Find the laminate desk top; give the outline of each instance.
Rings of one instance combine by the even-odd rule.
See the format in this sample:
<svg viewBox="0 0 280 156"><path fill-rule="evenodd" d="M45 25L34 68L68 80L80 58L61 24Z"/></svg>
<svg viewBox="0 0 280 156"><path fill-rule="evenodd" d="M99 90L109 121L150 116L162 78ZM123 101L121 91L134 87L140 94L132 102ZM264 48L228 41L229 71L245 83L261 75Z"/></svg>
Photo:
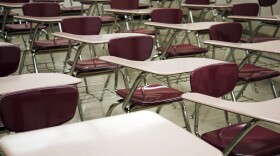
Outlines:
<svg viewBox="0 0 280 156"><path fill-rule="evenodd" d="M156 9L159 9L157 8L149 8L147 9L139 9L131 10L115 9L103 9L107 12L108 12L120 14L126 14L131 15L129 14L138 15L146 15L152 13L150 12Z"/></svg>
<svg viewBox="0 0 280 156"><path fill-rule="evenodd" d="M273 123L280 124L280 116L279 111L280 107L279 102L280 104L280 98L273 99L268 101L258 102L237 102L229 101L209 96L197 93L186 93L182 95L183 98L190 101L195 102L212 107L220 109L229 111L235 113L247 116L265 121L271 122Z"/></svg>
<svg viewBox="0 0 280 156"><path fill-rule="evenodd" d="M24 20L32 22L60 22L64 19L67 18L78 17L80 16L63 16L47 17L42 17L26 16L14 16L14 18L22 20Z"/></svg>
<svg viewBox="0 0 280 156"><path fill-rule="evenodd" d="M5 154L9 156L47 156L51 155L62 156L111 156L115 155L130 156L169 156L173 155L182 156L222 156L221 152L195 136L160 116L151 112L142 111L133 113L77 123L22 133L5 136L0 139L0 145Z"/></svg>
<svg viewBox="0 0 280 156"><path fill-rule="evenodd" d="M247 50L258 51L273 53L277 53L280 54L280 40L269 41L265 42L257 43L235 43L219 41L211 40L204 41L205 45L206 44L218 46L231 48Z"/></svg>
<svg viewBox="0 0 280 156"><path fill-rule="evenodd" d="M182 7L193 8L199 8L214 9L225 9L232 8L232 4L211 4L207 5L197 4L183 4L185 3L181 4Z"/></svg>
<svg viewBox="0 0 280 156"><path fill-rule="evenodd" d="M174 29L182 30L199 31L208 30L212 25L224 23L225 22L201 22L195 23L179 24L171 24L155 22L145 22L145 25L157 27L167 28Z"/></svg>
<svg viewBox="0 0 280 156"><path fill-rule="evenodd" d="M33 89L48 87L62 86L65 85L77 84L81 82L82 81L78 78L73 77L68 75L56 73L39 73L37 74L27 74L11 76L3 77L0 78L0 95L3 94L12 93L14 92L26 90Z"/></svg>
<svg viewBox="0 0 280 156"><path fill-rule="evenodd" d="M277 16L269 16L265 17L257 16L228 16L228 18L239 20L244 20L253 21L268 22L279 22L280 20L280 15L275 15Z"/></svg>
<svg viewBox="0 0 280 156"><path fill-rule="evenodd" d="M110 42L108 41L115 38L127 37L134 36L146 36L148 35L137 33L121 33L109 34L91 35L77 35L69 33L59 32L55 32L57 33L53 33L54 36L68 39L78 41L85 43L98 44Z"/></svg>
<svg viewBox="0 0 280 156"><path fill-rule="evenodd" d="M154 61L136 61L124 59L112 56L101 56L99 59L116 64L132 68L134 69L156 74L163 75L170 75L184 73L192 72L194 70L200 67L207 66L212 64L221 63L227 63L224 61L216 60L204 58L181 58L164 60Z"/></svg>
<svg viewBox="0 0 280 156"><path fill-rule="evenodd" d="M22 8L22 6L26 3L12 3L0 2L0 7L11 8L9 9L18 8Z"/></svg>

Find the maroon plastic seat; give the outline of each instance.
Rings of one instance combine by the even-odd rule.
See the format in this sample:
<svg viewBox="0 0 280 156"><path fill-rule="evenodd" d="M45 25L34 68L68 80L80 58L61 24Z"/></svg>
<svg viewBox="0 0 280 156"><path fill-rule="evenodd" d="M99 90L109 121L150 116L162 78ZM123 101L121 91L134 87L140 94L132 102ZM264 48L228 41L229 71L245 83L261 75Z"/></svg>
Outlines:
<svg viewBox="0 0 280 156"><path fill-rule="evenodd" d="M268 42L266 41L280 40L280 38L278 37L268 36L260 35L256 35L258 36L254 36L251 40L250 42L253 43ZM241 37L240 41L243 42L247 43L248 41L249 43L249 37Z"/></svg>
<svg viewBox="0 0 280 156"><path fill-rule="evenodd" d="M209 31L209 35L211 40L215 40L228 42L232 42L236 43L239 42L242 32L242 25L239 23L235 22L233 23L228 23L218 24L211 27ZM239 75L239 80L243 82L248 82L248 83L256 81L264 80L268 80L274 77L280 76L280 72L276 71L277 70L268 69L252 64L245 64L241 69ZM273 82L270 82L274 95L278 95L274 92L274 86ZM230 30L232 31L227 31Z"/></svg>
<svg viewBox="0 0 280 156"><path fill-rule="evenodd" d="M86 60L78 61L75 67L75 73L77 77L83 77L85 75L89 75L87 76L93 75L98 73L99 74L106 73L110 73L114 72L116 66L114 64L104 61L101 60L97 58L93 58L95 59L90 59ZM68 61L68 64L72 66L73 64L73 62L72 61Z"/></svg>
<svg viewBox="0 0 280 156"><path fill-rule="evenodd" d="M19 48L20 47L14 46L16 45L8 44L7 45L3 44L5 45L0 45L0 77L7 76L17 71L20 60L21 52Z"/></svg>
<svg viewBox="0 0 280 156"><path fill-rule="evenodd" d="M64 49L69 46L69 40L60 38L56 39L50 40L39 40L35 42L34 43L34 49L36 49L38 54L39 53L42 52L37 50L42 50L59 49ZM75 41L71 41L72 46L78 46L79 44L79 42Z"/></svg>
<svg viewBox="0 0 280 156"><path fill-rule="evenodd" d="M153 85L144 86L137 88L137 89L133 95L130 100L135 106L153 106L160 105L173 102L182 101L181 95L185 92L180 91L176 89L170 88L166 86L159 84L151 84ZM130 89L120 89L115 92L124 99L128 94L130 91Z"/></svg>
<svg viewBox="0 0 280 156"><path fill-rule="evenodd" d="M167 55L165 56L166 58L179 57L184 57L194 55L203 54L209 51L205 48L201 48L197 46L189 44L180 44L178 45L173 45L169 47L167 51ZM162 53L165 50L164 47L160 47L156 49Z"/></svg>
<svg viewBox="0 0 280 156"><path fill-rule="evenodd" d="M30 34L30 30L34 31L34 30L37 25L36 23L25 23L21 24L6 24L5 27L5 34L6 32L8 37L9 36L17 34L23 35L24 34ZM39 30L45 29L48 27L45 25L40 25L39 28Z"/></svg>
<svg viewBox="0 0 280 156"><path fill-rule="evenodd" d="M275 70L265 68L249 64L245 64L240 70L239 75L239 79L245 81L249 82L258 81L271 78L274 77L276 77L280 75L280 72L279 72Z"/></svg>
<svg viewBox="0 0 280 156"><path fill-rule="evenodd" d="M165 47L158 47L157 50L159 51L159 55L166 55L163 57L168 58L177 57L181 57L193 55L206 53L208 50L204 48L201 48L197 46L190 44L180 44L176 45L171 45L167 51L167 53L166 54L162 54L164 51ZM152 11L151 14L151 21L154 22L164 23L173 24L179 24L182 22L183 14L182 10L180 9L169 8L166 8L162 9L157 9Z"/></svg>
<svg viewBox="0 0 280 156"><path fill-rule="evenodd" d="M230 155L234 155L239 156L244 155L265 156L269 156L276 155L280 153L280 134L268 129L264 128L260 126L255 126L238 144L233 150L232 150ZM227 147L236 135L244 128L245 124L236 124L231 126L219 129L209 132L206 133L201 136L202 139L218 149L223 150Z"/></svg>
<svg viewBox="0 0 280 156"><path fill-rule="evenodd" d="M186 109L181 97L183 92L163 85L157 84L149 85L138 87L132 96L129 100L130 105L123 106L124 111L129 112L138 110L147 109L153 107L157 107L174 102L179 102L182 108L182 112L184 117L185 125L190 132L190 128L187 117ZM136 37L131 37L112 39L108 42L108 47L110 55L125 59L137 61L144 61L150 58L153 48L153 38L150 36L138 36ZM115 92L121 97L126 98L127 97L131 90L132 89L120 89ZM113 110L120 103L116 103L111 105L107 112L106 116L110 116Z"/></svg>
<svg viewBox="0 0 280 156"><path fill-rule="evenodd" d="M59 86L61 87L56 87L35 89L16 92L3 95L0 98L0 116L3 122L5 127L10 131L18 132L22 132L44 128L60 125L72 119L75 114L76 109L78 102L78 90L73 86Z"/></svg>

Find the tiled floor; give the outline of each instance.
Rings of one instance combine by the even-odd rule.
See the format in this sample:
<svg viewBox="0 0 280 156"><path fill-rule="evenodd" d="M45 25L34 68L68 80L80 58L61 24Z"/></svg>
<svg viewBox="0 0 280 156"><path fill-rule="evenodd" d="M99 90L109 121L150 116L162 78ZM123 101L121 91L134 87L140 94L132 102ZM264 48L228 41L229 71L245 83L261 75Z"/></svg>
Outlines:
<svg viewBox="0 0 280 156"><path fill-rule="evenodd" d="M119 97L112 92L106 93L103 101L99 101L91 95L85 93L83 83L78 85L81 92L82 106L85 120L90 120L104 117L110 105L118 99ZM200 132L204 132L216 129L227 125L224 119L223 111L212 109L214 108L201 107L200 120ZM273 98L270 87L268 81L261 81L263 82L254 83L248 86L245 92L245 96L256 101L261 101L271 99ZM181 113L180 107L175 103L175 109L170 105L164 107L160 114L166 118L183 127L183 119ZM190 91L189 82L181 82L177 84L175 82L172 86L186 92ZM88 78L90 84L102 83L106 80L106 76L98 76L94 77ZM128 72L132 85L132 83L139 72L128 68ZM61 68L61 61L64 60L65 54L55 54L55 59L60 63L57 63L58 68L57 69ZM94 95L99 96L98 90L102 89L102 85L95 86L90 86L90 90ZM46 62L44 61L50 62L50 55L44 55L38 56L38 62ZM98 55L106 54L106 45L104 50L102 45L97 45L96 47ZM194 104L185 100L189 115L193 112L194 108ZM262 123L265 127L269 127L275 130L280 132L280 127L270 124L266 123ZM152 75L148 75L148 83L163 83L155 79ZM116 115L124 113L119 105L114 111L112 115ZM218 59L224 59L224 48L217 53ZM75 116L69 123L80 122L78 112ZM276 85L276 89L279 90L280 88L280 78L274 79ZM31 55L28 55L25 64L32 64ZM114 79L112 75L109 87L108 88L113 91L113 81ZM124 87L121 76L119 79L119 89ZM21 38L14 38L12 43L19 43L21 40ZM89 58L89 54L86 50L83 54L83 58ZM234 115L231 115L231 119L232 123L236 123L236 119ZM270 63L273 62L266 59L261 59L262 61ZM193 119L189 119L192 126L193 126ZM211 50L207 56L207 57L211 57ZM25 67L24 69L24 73L28 73ZM202 38L207 40L207 35ZM33 66L27 66L32 70ZM44 70L39 70L42 72L47 72ZM49 62L48 67L52 65ZM275 69L279 69L278 65ZM244 120L248 120L248 119L244 117ZM237 92L239 87L236 87ZM244 56L241 53L240 56ZM155 111L152 108L151 111ZM44 65L41 66L44 68Z"/></svg>

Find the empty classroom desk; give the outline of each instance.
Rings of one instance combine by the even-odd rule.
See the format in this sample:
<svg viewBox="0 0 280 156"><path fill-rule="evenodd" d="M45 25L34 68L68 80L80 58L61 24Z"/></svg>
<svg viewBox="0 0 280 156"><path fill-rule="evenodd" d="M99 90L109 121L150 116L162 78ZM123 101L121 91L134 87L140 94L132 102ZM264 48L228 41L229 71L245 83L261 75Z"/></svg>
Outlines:
<svg viewBox="0 0 280 156"><path fill-rule="evenodd" d="M77 123L50 128L5 136L0 139L0 146L1 148L7 156L45 156L49 155L74 156L87 156L91 155L98 156L111 156L115 155L130 156L132 155L137 156L149 155L166 156L176 155L185 156L222 156L221 152L203 141L167 120L154 113L142 111L139 112L111 117Z"/></svg>

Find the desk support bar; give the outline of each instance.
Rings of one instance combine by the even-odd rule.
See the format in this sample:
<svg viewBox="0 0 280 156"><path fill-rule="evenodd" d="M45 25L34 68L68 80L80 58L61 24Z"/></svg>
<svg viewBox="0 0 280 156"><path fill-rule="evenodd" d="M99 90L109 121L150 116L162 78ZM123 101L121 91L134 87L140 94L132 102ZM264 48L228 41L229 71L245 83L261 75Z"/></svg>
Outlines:
<svg viewBox="0 0 280 156"><path fill-rule="evenodd" d="M259 120L260 119L252 119L251 121L246 124L246 125L241 131L231 142L228 146L228 147L224 149L223 154L226 156L228 156L232 150L242 139L247 133L249 133L250 130L256 126Z"/></svg>
<svg viewBox="0 0 280 156"><path fill-rule="evenodd" d="M129 113L131 111L130 109L130 105L129 107L130 100L137 88L142 80L146 77L148 73L143 71L143 72L140 73L138 77L137 77L130 90L130 92L126 97L124 100L124 102L122 108L125 112Z"/></svg>

